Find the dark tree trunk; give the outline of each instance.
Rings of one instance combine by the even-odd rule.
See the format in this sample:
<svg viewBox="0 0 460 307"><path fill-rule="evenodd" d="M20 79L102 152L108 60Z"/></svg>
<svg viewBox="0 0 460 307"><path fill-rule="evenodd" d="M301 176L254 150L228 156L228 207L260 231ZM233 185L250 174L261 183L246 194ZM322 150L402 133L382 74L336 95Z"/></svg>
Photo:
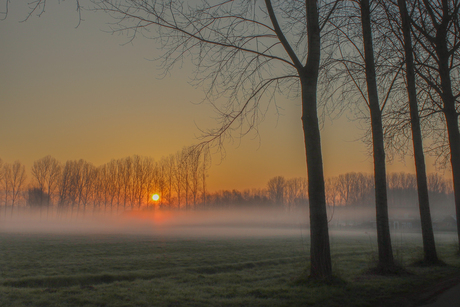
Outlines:
<svg viewBox="0 0 460 307"><path fill-rule="evenodd" d="M332 274L328 227L323 169L319 126L317 114L316 101L316 93L317 73L312 72L301 77L302 91L302 119L306 152L307 164L308 184L310 215L310 222L311 244L310 254L311 258L311 277L318 279L327 277Z"/></svg>
<svg viewBox="0 0 460 307"><path fill-rule="evenodd" d="M320 56L320 30L318 18L318 12L316 0L307 0L308 58L304 69L299 72L302 90L302 119L304 134L306 152L310 216L311 242L311 278L325 278L331 276L332 272L330 250L326 204L323 168L319 125L317 113L317 86L319 70Z"/></svg>
<svg viewBox="0 0 460 307"><path fill-rule="evenodd" d="M452 55L449 51L448 42L448 27L452 17L450 14L448 5L446 1L443 1L443 17L440 24L436 28L435 48L438 59L439 67L439 75L441 82L441 89L442 93L441 97L444 105L443 112L446 120L450 150L454 192L457 221L458 244L460 248L460 135L458 123L458 115L455 106L455 98L453 94L449 65Z"/></svg>
<svg viewBox="0 0 460 307"><path fill-rule="evenodd" d="M361 17L365 58L366 76L369 104L371 119L373 146L374 168L376 207L376 219L377 229L378 251L379 255L378 266L379 270L391 270L394 265L394 260L392 251L389 224L387 198L386 175L384 140L381 110L379 104L374 57L370 16L370 9L369 0L361 0Z"/></svg>
<svg viewBox="0 0 460 307"><path fill-rule="evenodd" d="M447 128L449 137L449 141L451 152L451 162L453 177L453 182L455 203L456 211L457 222L458 244L460 248L460 136L458 122L458 115L453 108L448 109L446 108L444 112L447 124Z"/></svg>
<svg viewBox="0 0 460 307"><path fill-rule="evenodd" d="M306 153L308 181L310 216L311 250L310 248L311 264L311 277L317 279L327 278L332 275L332 271L326 205L325 190L319 125L317 113L317 87L320 59L320 29L319 25L317 4L316 0L306 0L308 43L308 55L306 64L304 69L299 72L302 90L302 119L304 134Z"/></svg>
<svg viewBox="0 0 460 307"><path fill-rule="evenodd" d="M438 56L444 56L444 58L440 58L440 73L442 92L443 93L442 97L444 105L443 112L446 120L449 143L450 146L451 162L453 177L453 182L455 203L457 220L458 243L460 247L460 170L460 136L458 119L458 115L455 108L455 99L452 92L450 76L448 66L449 57L444 54L444 52L438 52ZM438 49L444 49L443 47Z"/></svg>
<svg viewBox="0 0 460 307"><path fill-rule="evenodd" d="M306 8L308 44L308 54L305 66L304 67L289 44L280 27L273 10L270 0L265 0L266 6L276 33L286 51L290 57L299 74L302 91L302 120L306 152L310 216L310 225L311 247L310 251L311 261L311 268L310 277L314 279L326 279L332 276L332 271L326 206L325 189L322 158L319 123L317 113L317 87L319 71L320 57L320 37L319 14L317 6L317 0L305 0Z"/></svg>
<svg viewBox="0 0 460 307"><path fill-rule="evenodd" d="M420 124L416 91L415 74L411 36L411 28L405 0L398 0L399 9L402 21L402 29L404 37L404 44L406 61L406 69L407 87L409 102L414 153L415 164L416 168L417 183L419 206L420 213L424 253L424 262L434 264L438 262L429 204L429 199L424 155L423 150L422 136Z"/></svg>

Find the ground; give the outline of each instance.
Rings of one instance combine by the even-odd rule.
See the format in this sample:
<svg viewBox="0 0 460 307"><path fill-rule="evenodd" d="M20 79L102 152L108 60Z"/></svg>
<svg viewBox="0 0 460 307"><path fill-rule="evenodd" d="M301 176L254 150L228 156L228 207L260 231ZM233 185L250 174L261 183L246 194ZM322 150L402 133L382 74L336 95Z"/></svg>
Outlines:
<svg viewBox="0 0 460 307"><path fill-rule="evenodd" d="M456 254L455 235L447 233L437 233L436 238L440 256L448 266L430 267L418 267L410 265L421 257L421 235L414 233L393 233L393 243L396 258L410 273L399 276L378 276L365 273L375 264L375 233L364 231L331 233L331 246L334 271L341 282L331 285L305 283L302 279L308 267L308 241L305 233L260 236L210 236L196 237L141 234L40 234L0 232L0 306L349 306L417 306L440 293L440 289L458 281L460 274L460 259Z"/></svg>

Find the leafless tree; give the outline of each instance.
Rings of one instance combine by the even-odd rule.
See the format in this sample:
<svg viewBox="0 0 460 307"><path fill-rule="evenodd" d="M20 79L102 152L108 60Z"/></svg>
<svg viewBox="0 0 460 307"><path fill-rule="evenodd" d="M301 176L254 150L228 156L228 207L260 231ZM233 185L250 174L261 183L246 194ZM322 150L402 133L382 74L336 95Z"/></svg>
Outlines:
<svg viewBox="0 0 460 307"><path fill-rule="evenodd" d="M306 178L302 177L298 177L296 178L291 178L286 180L285 189L285 199L288 206L288 211L303 203L305 206L308 199L308 182Z"/></svg>
<svg viewBox="0 0 460 307"><path fill-rule="evenodd" d="M366 111L362 110L360 106L355 104L356 109L362 112L364 118L370 122L369 136L368 141L373 154L374 164L375 199L376 207L377 235L379 258L377 269L382 272L392 271L395 267L389 229L388 207L387 198L386 161L384 137L383 115L386 107L395 98L396 89L402 66L393 52L393 43L390 37L385 34L389 22L385 17L382 7L378 2L366 0L347 1L348 6L342 15L331 21L336 30L336 40L331 42L338 47L332 56L338 60L330 62L334 65L328 73L331 82L335 82L341 93L341 98L363 101Z"/></svg>
<svg viewBox="0 0 460 307"><path fill-rule="evenodd" d="M416 169L417 181L418 200L420 212L425 255L424 263L430 263L435 264L439 261L437 257L431 220L426 174L423 144L422 139L422 127L419 108L419 98L417 94L417 77L415 73L414 50L419 48L414 49L411 36L412 28L409 14L405 0L395 0L391 1L379 1L379 3L384 9L389 22L389 32L395 42L393 54L395 58L401 58L401 62L405 62L405 78L399 82L406 84L406 89L401 88L401 90L406 90L406 99L401 99L403 103L399 105L395 104L396 108L391 117L391 111L389 118L390 125L387 129L387 139L391 145L397 145L396 149L404 151L408 144L407 139L412 138L412 146ZM405 132L410 126L410 133ZM431 123L436 122L432 116ZM425 135L434 134L428 130L429 133ZM409 119L405 116L409 114ZM426 113L425 109L421 110ZM408 103L404 102L408 99Z"/></svg>
<svg viewBox="0 0 460 307"><path fill-rule="evenodd" d="M164 50L163 63L166 69L188 57L197 65L196 81L207 88L207 98L213 101L220 97L230 97L227 104L217 108L221 115L221 121L218 129L208 131L208 142L216 141L219 147L235 128L243 135L254 129L263 117L264 113L261 104L268 95L270 102L275 102L276 93L297 88L303 103L303 120L309 181L310 213L312 229L311 276L321 278L331 275L330 257L319 128L317 113L317 84L320 61L320 45L321 31L327 25L326 21L342 1L321 1L311 0L273 3L267 0L262 7L251 1L224 1L211 4L204 1L195 7L180 1L97 1L98 9L110 14L117 20L113 32L126 31L134 40L138 34L157 40ZM285 35L286 28L294 35ZM182 193L177 193L179 204Z"/></svg>
<svg viewBox="0 0 460 307"><path fill-rule="evenodd" d="M5 209L5 214L6 216L8 204L9 198L11 191L11 185L10 185L12 173L11 165L7 163L2 164L2 177L1 175L2 181L2 185L4 193L4 197L3 197Z"/></svg>
<svg viewBox="0 0 460 307"><path fill-rule="evenodd" d="M107 188L110 199L110 212L114 212L113 211L115 204L118 210L120 190L119 184L120 182L118 174L118 164L116 160L111 160L107 165L107 173L106 177L108 182L107 184Z"/></svg>
<svg viewBox="0 0 460 307"><path fill-rule="evenodd" d="M274 204L278 206L282 206L284 205L284 201L286 182L285 178L281 176L278 176L273 178L268 181L267 188L269 195L269 197Z"/></svg>
<svg viewBox="0 0 460 307"><path fill-rule="evenodd" d="M211 3L204 1L191 5L182 1L160 0L94 0L96 9L109 14L115 19L114 32L127 32L134 40L138 35L156 40L164 52L163 63L166 70L189 57L196 66L196 82L207 89L207 98L211 100L221 116L218 129L207 131L206 145L214 142L219 146L235 130L244 135L255 129L264 116L266 108L261 104L266 101L276 104L276 95L291 93L302 97L302 117L308 174L311 234L311 278L325 278L332 275L324 184L318 110L317 92L321 50L321 33L327 33L327 21L343 1L339 0L272 1L266 0L260 6L257 1L234 0ZM44 10L46 0L37 0L31 4L31 14ZM221 107L215 103L221 96L229 99ZM80 13L79 1L76 5Z"/></svg>
<svg viewBox="0 0 460 307"><path fill-rule="evenodd" d="M133 161L131 157L126 157L126 158L118 160L118 174L120 179L119 184L120 182L120 187L123 206L123 210L126 210L126 206L130 204L131 200L130 193L132 189L133 179Z"/></svg>
<svg viewBox="0 0 460 307"><path fill-rule="evenodd" d="M6 191L4 190L5 186L5 172L3 164L3 161L0 157L0 188L1 186L0 195L0 201L3 201L6 196ZM5 208L6 206L6 201L5 203ZM1 209L0 211L1 213Z"/></svg>
<svg viewBox="0 0 460 307"><path fill-rule="evenodd" d="M200 179L202 179L200 169L200 161L201 155L200 151L193 150L189 155L190 162L189 165L191 173L191 182L190 186L191 194L193 202L193 207L194 209L197 205L199 199Z"/></svg>
<svg viewBox="0 0 460 307"><path fill-rule="evenodd" d="M412 34L415 41L420 47L414 55L415 69L419 77L424 81L427 86L424 94L431 98L431 113L441 113L445 121L451 162L457 219L457 226L459 245L460 245L460 135L458 118L460 113L460 31L460 0L440 0L434 1L418 0L410 3L409 10L411 11L410 20L413 29Z"/></svg>
<svg viewBox="0 0 460 307"><path fill-rule="evenodd" d="M49 155L45 157L34 162L33 167L32 165L31 173L34 178L35 179L39 189L40 189L49 196L51 201L55 198L61 176L62 168L58 160Z"/></svg>
<svg viewBox="0 0 460 307"><path fill-rule="evenodd" d="M63 169L59 193L59 200L58 207L63 213L70 205L72 215L75 209L77 214L78 214L82 206L83 212L84 215L88 205L94 202L95 197L94 193L97 177L96 167L87 161L81 159L77 161L67 161Z"/></svg>
<svg viewBox="0 0 460 307"><path fill-rule="evenodd" d="M9 181L9 186L11 190L11 214L13 214L14 207L16 203L17 203L21 196L21 192L23 192L24 185L27 177L24 165L19 161L15 161L11 166L11 170L10 174L7 178Z"/></svg>

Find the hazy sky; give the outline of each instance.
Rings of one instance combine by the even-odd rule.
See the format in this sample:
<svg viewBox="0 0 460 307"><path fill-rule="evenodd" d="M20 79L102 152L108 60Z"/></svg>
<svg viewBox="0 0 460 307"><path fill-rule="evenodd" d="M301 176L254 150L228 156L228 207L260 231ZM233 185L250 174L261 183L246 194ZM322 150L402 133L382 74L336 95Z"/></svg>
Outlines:
<svg viewBox="0 0 460 307"><path fill-rule="evenodd" d="M77 29L78 15L73 1L49 2L45 13L40 18L33 16L26 22L20 22L27 14L27 8L15 1L10 4L9 18L0 22L0 90L0 158L7 162L19 160L29 168L34 161L49 154L62 161L81 158L100 166L113 158L120 158L135 154L160 158L176 152L183 147L196 143L200 130L215 127L213 109L206 103L200 104L204 92L189 85L191 67L177 68L164 78L160 78L162 71L152 59L160 54L153 40L137 39L131 44L123 45L129 38L107 33L110 20L103 13L83 12L83 21ZM259 128L260 140L254 134L226 145L226 158L222 161L216 155L209 176L209 189L214 190L265 186L269 178L279 175L290 177L305 176L305 157L300 116L300 100L277 101L282 109L279 115L273 106L268 109L266 118ZM367 154L365 146L357 140L362 132L345 118L337 120L326 119L322 133L325 176L332 176L351 171L372 172L372 160ZM413 172L413 159L406 159L407 164L397 163L388 166L389 171ZM430 159L428 171L434 170ZM0 1L3 12L5 0Z"/></svg>

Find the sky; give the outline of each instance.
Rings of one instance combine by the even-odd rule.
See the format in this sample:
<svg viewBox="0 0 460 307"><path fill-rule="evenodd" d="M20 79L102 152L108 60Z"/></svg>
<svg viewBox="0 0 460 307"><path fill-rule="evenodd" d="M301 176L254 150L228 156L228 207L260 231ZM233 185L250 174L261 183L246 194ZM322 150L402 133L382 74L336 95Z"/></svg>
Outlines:
<svg viewBox="0 0 460 307"><path fill-rule="evenodd" d="M0 21L0 158L5 162L21 161L29 170L35 160L51 155L61 161L83 159L98 165L135 154L159 159L198 142L197 137L201 135L200 129L216 128L216 114L210 105L202 102L204 95L203 89L191 86L191 66L186 63L162 77L162 70L154 59L162 53L151 39L137 39L129 44L126 36L109 34L109 18L101 13L83 12L83 22L78 26L78 17L74 1L48 2L45 13L41 17L33 16L25 22L21 22L27 15L27 7L17 1L9 3L9 14L6 20ZM217 154L213 156L213 164L209 172L208 186L210 190L257 188L265 187L270 178L280 175L289 178L306 176L306 167L299 99L278 100L280 110L270 106L257 134L250 134L225 145L226 154L224 160ZM372 161L365 146L359 139L363 132L345 116L335 119L325 118L321 134L325 176L329 177L348 172L373 172ZM396 161L387 166L388 171L415 172L410 156L404 162ZM428 172L434 172L433 159L427 160ZM0 11L4 11L5 0L0 0Z"/></svg>

